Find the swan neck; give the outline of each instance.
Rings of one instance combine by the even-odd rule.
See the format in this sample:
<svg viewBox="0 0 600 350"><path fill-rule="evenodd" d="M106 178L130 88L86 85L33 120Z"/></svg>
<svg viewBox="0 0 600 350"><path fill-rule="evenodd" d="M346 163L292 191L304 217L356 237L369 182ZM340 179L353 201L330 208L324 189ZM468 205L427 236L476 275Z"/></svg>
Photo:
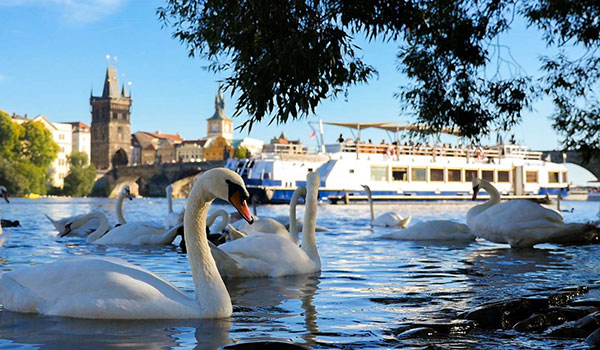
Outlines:
<svg viewBox="0 0 600 350"><path fill-rule="evenodd" d="M217 232L221 233L229 223L229 215L226 210L220 209L211 214L208 218L207 221L206 226L211 227L214 223L216 220L216 218L220 217L220 219L218 225L213 229L215 234Z"/></svg>
<svg viewBox="0 0 600 350"><path fill-rule="evenodd" d="M125 194L121 191L119 194L117 201L116 213L117 219L119 224L123 225L127 223L123 215L122 207L125 196Z"/></svg>
<svg viewBox="0 0 600 350"><path fill-rule="evenodd" d="M486 190L490 196L490 198L484 205L486 208L500 203L501 202L500 197L500 195L498 191L492 184L485 180L481 180L481 187Z"/></svg>
<svg viewBox="0 0 600 350"><path fill-rule="evenodd" d="M374 211L372 197L371 191L369 187L368 186L364 188L367 195L367 198L370 210L370 217L371 225L373 222L375 217L374 216Z"/></svg>
<svg viewBox="0 0 600 350"><path fill-rule="evenodd" d="M300 188L297 188L294 192L292 197L290 201L289 214L289 231L294 243L297 244L299 243L299 236L297 224L296 211L297 202L300 195Z"/></svg>
<svg viewBox="0 0 600 350"><path fill-rule="evenodd" d="M167 196L168 210L168 214L174 213L173 212L172 195L171 191L167 191Z"/></svg>
<svg viewBox="0 0 600 350"><path fill-rule="evenodd" d="M93 218L97 218L99 220L99 224L97 228L93 232L88 235L86 242L90 243L95 241L102 237L106 233L108 229L108 220L105 214L98 213L89 213L86 218L86 222Z"/></svg>
<svg viewBox="0 0 600 350"><path fill-rule="evenodd" d="M303 226L302 243L302 248L311 260L320 267L321 265L320 257L317 249L315 232L316 228L316 217L318 201L318 191L320 182L318 173L309 173L307 181L307 190L305 202L305 210Z"/></svg>
<svg viewBox="0 0 600 350"><path fill-rule="evenodd" d="M232 308L230 297L218 271L215 261L210 251L206 234L206 216L211 203L214 199L214 196L208 194L206 190L202 187L202 183L197 182L189 196L188 203L184 217L184 234L187 251L196 293L196 301L202 311L210 313L222 314L224 313L230 315Z"/></svg>

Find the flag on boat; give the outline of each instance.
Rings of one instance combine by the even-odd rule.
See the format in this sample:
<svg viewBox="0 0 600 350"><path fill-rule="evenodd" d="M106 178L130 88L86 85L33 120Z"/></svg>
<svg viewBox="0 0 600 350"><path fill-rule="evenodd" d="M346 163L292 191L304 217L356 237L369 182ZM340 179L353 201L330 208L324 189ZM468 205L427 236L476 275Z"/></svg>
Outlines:
<svg viewBox="0 0 600 350"><path fill-rule="evenodd" d="M311 129L311 134L309 136L310 139L314 139L312 138L316 137L316 132L314 128L313 129L312 125L309 124L309 126Z"/></svg>

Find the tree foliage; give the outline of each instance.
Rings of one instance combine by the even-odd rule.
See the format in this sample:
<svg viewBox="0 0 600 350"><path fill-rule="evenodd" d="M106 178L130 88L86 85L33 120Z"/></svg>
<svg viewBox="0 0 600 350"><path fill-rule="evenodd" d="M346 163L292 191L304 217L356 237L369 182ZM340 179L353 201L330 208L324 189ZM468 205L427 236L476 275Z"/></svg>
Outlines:
<svg viewBox="0 0 600 350"><path fill-rule="evenodd" d="M0 110L0 183L7 187L10 193L21 194L32 192L45 194L48 170L51 163L56 157L58 152L58 147L52 138L52 134L39 122L28 121L20 125L12 121L11 117L5 112Z"/></svg>
<svg viewBox="0 0 600 350"><path fill-rule="evenodd" d="M88 164L88 159L87 154L80 152L73 152L69 158L70 168L68 175L64 179L63 195L76 196L80 197L89 195L91 193L96 175L96 167L92 164Z"/></svg>
<svg viewBox="0 0 600 350"><path fill-rule="evenodd" d="M564 146L591 153L600 151L598 101L594 93L600 74L600 57L597 52L600 35L600 2L593 0L482 0L478 1L426 0L385 1L297 0L273 1L167 0L167 4L156 11L159 19L174 30L173 36L188 46L190 56L200 56L210 60L210 69L226 71L226 87L239 94L235 114L245 111L250 115L242 128L267 118L278 123L313 113L319 103L346 91L349 86L366 82L377 74L376 68L363 61L354 38L363 35L369 40L391 41L398 46L398 66L411 82L396 93L403 110L414 114L414 122L427 124L433 131L448 127L459 127L463 135L474 139L493 130L507 130L517 124L536 99L550 97L555 105L554 127L564 134ZM555 57L542 57L543 76L538 79L517 70L506 74L499 66L513 59L503 57L500 35L509 31L517 16L540 31L548 46L559 51ZM567 54L574 47L584 50L583 56L571 57Z"/></svg>
<svg viewBox="0 0 600 350"><path fill-rule="evenodd" d="M235 148L233 153L233 157L237 159L242 159L250 157L250 152L246 147L242 146L239 146Z"/></svg>

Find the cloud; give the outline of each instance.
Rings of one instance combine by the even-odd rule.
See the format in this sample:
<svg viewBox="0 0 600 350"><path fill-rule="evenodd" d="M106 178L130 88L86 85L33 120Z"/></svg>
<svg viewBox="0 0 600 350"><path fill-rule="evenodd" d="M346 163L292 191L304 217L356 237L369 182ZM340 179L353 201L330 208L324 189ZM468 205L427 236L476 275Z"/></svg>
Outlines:
<svg viewBox="0 0 600 350"><path fill-rule="evenodd" d="M0 6L11 7L19 6L38 7L42 7L51 8L59 12L66 21L77 23L85 23L97 21L118 11L121 5L130 0L41 0L0 0Z"/></svg>

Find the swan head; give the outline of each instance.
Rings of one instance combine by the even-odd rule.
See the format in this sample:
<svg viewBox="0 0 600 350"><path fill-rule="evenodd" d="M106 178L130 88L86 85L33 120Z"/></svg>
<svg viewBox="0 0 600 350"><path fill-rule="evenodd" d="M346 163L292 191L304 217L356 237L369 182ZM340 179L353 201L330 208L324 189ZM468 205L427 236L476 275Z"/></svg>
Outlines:
<svg viewBox="0 0 600 350"><path fill-rule="evenodd" d="M478 193L480 189L481 181L482 180L476 177L472 180L473 189L473 193L472 200L476 200Z"/></svg>
<svg viewBox="0 0 600 350"><path fill-rule="evenodd" d="M215 197L228 202L235 207L239 214L250 224L254 223L254 219L246 202L251 198L245 186L243 179L235 172L225 168L215 168L207 171L196 181L196 186L198 184Z"/></svg>
<svg viewBox="0 0 600 350"><path fill-rule="evenodd" d="M0 194L4 199L7 203L11 203L10 202L8 198L8 192L5 186L0 186Z"/></svg>
<svg viewBox="0 0 600 350"><path fill-rule="evenodd" d="M133 198L129 185L124 185L121 191L122 194L130 200L134 199Z"/></svg>

